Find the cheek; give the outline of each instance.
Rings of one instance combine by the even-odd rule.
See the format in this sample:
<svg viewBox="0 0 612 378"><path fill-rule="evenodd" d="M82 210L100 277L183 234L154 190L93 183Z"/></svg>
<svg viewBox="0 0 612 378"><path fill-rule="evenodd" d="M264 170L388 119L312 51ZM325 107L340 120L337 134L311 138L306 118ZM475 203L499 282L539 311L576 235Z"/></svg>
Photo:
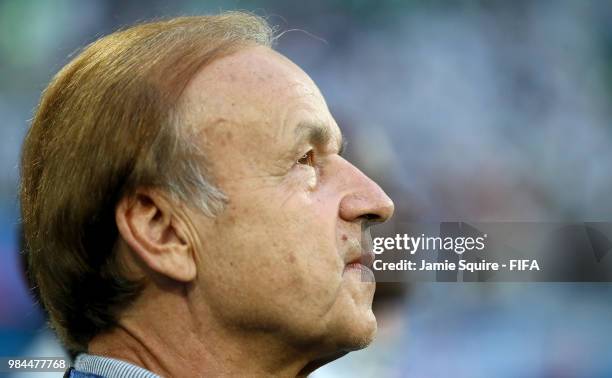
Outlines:
<svg viewBox="0 0 612 378"><path fill-rule="evenodd" d="M315 186L316 190L305 190L304 178L310 175L316 180L316 176L311 168L305 167L305 171L295 171L293 176L288 176L282 185L256 185L237 192L227 192L230 202L224 212L217 217L214 227L205 237L208 241L201 273L202 284L210 300L214 298L217 306L224 308L226 313L237 313L253 307L271 317L280 317L289 312L306 315L311 319L326 314L337 300L341 291L344 263L337 245L338 202L331 193L326 193L321 186Z"/></svg>
<svg viewBox="0 0 612 378"><path fill-rule="evenodd" d="M289 194L285 192L265 197L270 198L263 203L252 198L249 202L250 207L231 210L230 222L223 222L219 228L220 232L225 232L228 238L224 260L231 263L231 267L241 274L253 276L255 269L258 277L262 277L262 290L275 289L291 289L295 294L314 295L320 298L329 297L340 284L344 265L336 243L337 211L326 200L306 191L299 191Z"/></svg>
<svg viewBox="0 0 612 378"><path fill-rule="evenodd" d="M320 180L317 174L316 168L306 165L295 165L284 179L284 189L282 195L290 198L294 196L298 196L302 192L312 193L316 190Z"/></svg>
<svg viewBox="0 0 612 378"><path fill-rule="evenodd" d="M309 292L311 296L329 302L333 301L341 285L344 263L337 244L337 225L338 219L334 204L327 201L319 196L317 192L302 192L293 196L291 200L285 206L283 222L279 222L277 231L288 244L282 254L289 253L293 261L287 268L291 273L296 282L296 286L303 286L303 291Z"/></svg>

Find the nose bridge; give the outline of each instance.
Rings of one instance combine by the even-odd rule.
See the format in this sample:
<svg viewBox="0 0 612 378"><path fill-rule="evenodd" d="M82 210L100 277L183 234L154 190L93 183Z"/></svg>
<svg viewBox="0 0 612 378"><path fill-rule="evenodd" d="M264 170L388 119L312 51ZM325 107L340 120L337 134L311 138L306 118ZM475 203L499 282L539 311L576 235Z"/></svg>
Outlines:
<svg viewBox="0 0 612 378"><path fill-rule="evenodd" d="M347 221L352 221L359 218L365 218L371 220L384 222L391 217L394 211L394 204L380 186L351 163L343 159L342 173L346 187L340 205L340 216Z"/></svg>

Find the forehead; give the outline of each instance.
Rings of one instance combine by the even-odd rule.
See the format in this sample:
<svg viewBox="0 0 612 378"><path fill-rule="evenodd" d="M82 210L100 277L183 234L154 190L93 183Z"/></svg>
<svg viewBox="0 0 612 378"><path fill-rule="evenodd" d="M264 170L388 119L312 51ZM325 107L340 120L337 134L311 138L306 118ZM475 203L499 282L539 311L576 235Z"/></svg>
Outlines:
<svg viewBox="0 0 612 378"><path fill-rule="evenodd" d="M287 58L269 48L261 46L254 46L245 48L228 56L215 60L195 75L183 94L182 109L193 126L204 129L216 125L223 124L225 128L231 127L240 134L252 139L264 138L270 142L270 137L277 143L295 135L295 129L301 124L308 123L317 124L330 128L332 133L339 134L337 127L318 88L306 73Z"/></svg>

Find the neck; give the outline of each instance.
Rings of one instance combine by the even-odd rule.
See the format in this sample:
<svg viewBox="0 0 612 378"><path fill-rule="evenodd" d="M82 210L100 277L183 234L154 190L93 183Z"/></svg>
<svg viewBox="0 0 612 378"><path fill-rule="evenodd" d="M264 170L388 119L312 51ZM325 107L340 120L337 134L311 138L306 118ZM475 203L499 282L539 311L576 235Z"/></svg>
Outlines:
<svg viewBox="0 0 612 378"><path fill-rule="evenodd" d="M323 359L320 363L311 355L297 350L278 340L278 336L262 333L232 331L213 321L214 317L195 313L189 303L185 290L171 292L145 291L135 304L123 314L116 327L93 338L88 347L88 353L119 359L140 366L161 376L214 376L227 375L280 376L293 377L307 374L323 364Z"/></svg>

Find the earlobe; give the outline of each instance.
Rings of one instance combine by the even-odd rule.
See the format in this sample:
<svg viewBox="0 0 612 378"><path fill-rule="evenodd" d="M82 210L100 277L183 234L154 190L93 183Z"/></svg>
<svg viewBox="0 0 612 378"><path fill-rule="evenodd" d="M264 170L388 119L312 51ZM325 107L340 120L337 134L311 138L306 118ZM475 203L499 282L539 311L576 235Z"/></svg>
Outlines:
<svg viewBox="0 0 612 378"><path fill-rule="evenodd" d="M177 221L175 210L171 202L163 194L153 190L138 190L134 196L122 198L115 209L115 216L118 229L121 236L130 249L148 268L157 273L179 282L189 282L196 278L196 265L192 246L184 235L185 230L180 229L183 225Z"/></svg>

